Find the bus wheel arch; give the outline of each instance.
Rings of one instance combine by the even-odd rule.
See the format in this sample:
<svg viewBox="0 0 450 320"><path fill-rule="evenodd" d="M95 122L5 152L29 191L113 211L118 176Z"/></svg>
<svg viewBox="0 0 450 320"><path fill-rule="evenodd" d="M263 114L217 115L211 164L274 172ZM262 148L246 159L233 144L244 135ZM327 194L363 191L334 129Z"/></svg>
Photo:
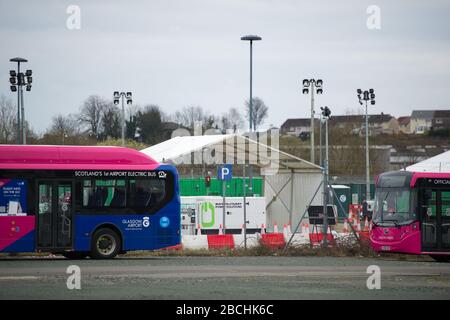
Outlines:
<svg viewBox="0 0 450 320"><path fill-rule="evenodd" d="M91 239L91 249L90 254L91 258L98 259L110 259L115 257L119 253L123 252L123 237L121 232L115 225L106 223L107 224L102 224L96 227L92 234Z"/></svg>
<svg viewBox="0 0 450 320"><path fill-rule="evenodd" d="M430 255L431 259L432 258L437 262L446 263L450 262L450 255Z"/></svg>

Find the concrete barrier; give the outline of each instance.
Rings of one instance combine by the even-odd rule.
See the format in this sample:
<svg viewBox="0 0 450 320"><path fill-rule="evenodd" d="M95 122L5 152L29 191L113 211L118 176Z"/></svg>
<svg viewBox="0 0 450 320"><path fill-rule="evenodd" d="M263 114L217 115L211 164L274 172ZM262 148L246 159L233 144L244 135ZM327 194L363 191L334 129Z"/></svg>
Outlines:
<svg viewBox="0 0 450 320"><path fill-rule="evenodd" d="M183 249L191 249L195 250L202 249L209 249L207 235L183 235L182 237L182 241Z"/></svg>
<svg viewBox="0 0 450 320"><path fill-rule="evenodd" d="M258 235L260 234L250 234L252 235L247 235L247 248L250 248L258 246L259 244ZM244 235L242 234L238 234L240 235L233 235L234 239L235 247L238 248L244 248Z"/></svg>

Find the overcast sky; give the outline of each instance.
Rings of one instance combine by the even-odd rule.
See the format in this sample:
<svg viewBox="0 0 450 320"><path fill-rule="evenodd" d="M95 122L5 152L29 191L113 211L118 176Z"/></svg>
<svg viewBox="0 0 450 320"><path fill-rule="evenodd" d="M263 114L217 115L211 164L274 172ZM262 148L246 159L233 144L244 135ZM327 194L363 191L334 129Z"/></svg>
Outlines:
<svg viewBox="0 0 450 320"><path fill-rule="evenodd" d="M13 68L10 58L18 56L29 59L26 67L33 69L33 90L25 93L26 117L36 131L43 133L56 113L67 114L77 112L84 99L93 93L110 99L114 90L133 91L135 104L158 104L164 112L170 113L189 105L198 105L218 115L233 106L242 110L249 95L249 44L239 40L242 35L256 34L264 39L254 44L254 95L262 98L269 107L269 117L264 124L280 126L287 117L309 117L309 97L301 94L301 79L311 77L324 79L324 94L316 99L317 107L328 105L336 115L359 107L356 95L356 88L375 88L378 103L370 109L372 113L386 112L396 116L409 115L413 109L450 109L450 1L363 1L226 0L68 1L16 1L0 0L0 84L0 93L16 101L16 97L9 89L8 70ZM69 5L78 5L81 10L81 30L69 30L65 24L69 16L65 11ZM377 5L381 10L381 30L369 30L366 23L369 16L366 12L368 5Z"/></svg>

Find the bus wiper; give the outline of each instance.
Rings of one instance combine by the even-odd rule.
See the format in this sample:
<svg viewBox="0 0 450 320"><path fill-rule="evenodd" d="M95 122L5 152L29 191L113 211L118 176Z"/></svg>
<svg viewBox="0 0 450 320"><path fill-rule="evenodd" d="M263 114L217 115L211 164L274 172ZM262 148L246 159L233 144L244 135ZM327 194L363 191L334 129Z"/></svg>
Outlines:
<svg viewBox="0 0 450 320"><path fill-rule="evenodd" d="M382 221L389 222L393 222L396 227L399 227L399 223L397 219L385 219Z"/></svg>

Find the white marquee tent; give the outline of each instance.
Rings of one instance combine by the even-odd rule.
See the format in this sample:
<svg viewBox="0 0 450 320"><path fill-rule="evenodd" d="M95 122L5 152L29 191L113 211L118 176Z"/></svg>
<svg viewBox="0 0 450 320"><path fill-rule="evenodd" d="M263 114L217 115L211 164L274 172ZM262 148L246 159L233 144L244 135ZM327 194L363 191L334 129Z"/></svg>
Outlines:
<svg viewBox="0 0 450 320"><path fill-rule="evenodd" d="M264 195L266 200L267 226L270 231L274 223L281 225L290 223L295 227L323 178L321 167L293 155L284 152L276 148L241 135L233 134L226 135L184 136L175 137L140 151L160 162L168 162L178 166L189 166L193 163L198 164L206 163L217 165L224 163L231 163L235 165L241 165L245 162L259 167L264 180ZM312 204L317 205L322 204L322 192L318 192Z"/></svg>
<svg viewBox="0 0 450 320"><path fill-rule="evenodd" d="M450 150L440 154L423 161L417 163L406 168L406 171L421 172L433 172L437 173L442 172L450 172Z"/></svg>

